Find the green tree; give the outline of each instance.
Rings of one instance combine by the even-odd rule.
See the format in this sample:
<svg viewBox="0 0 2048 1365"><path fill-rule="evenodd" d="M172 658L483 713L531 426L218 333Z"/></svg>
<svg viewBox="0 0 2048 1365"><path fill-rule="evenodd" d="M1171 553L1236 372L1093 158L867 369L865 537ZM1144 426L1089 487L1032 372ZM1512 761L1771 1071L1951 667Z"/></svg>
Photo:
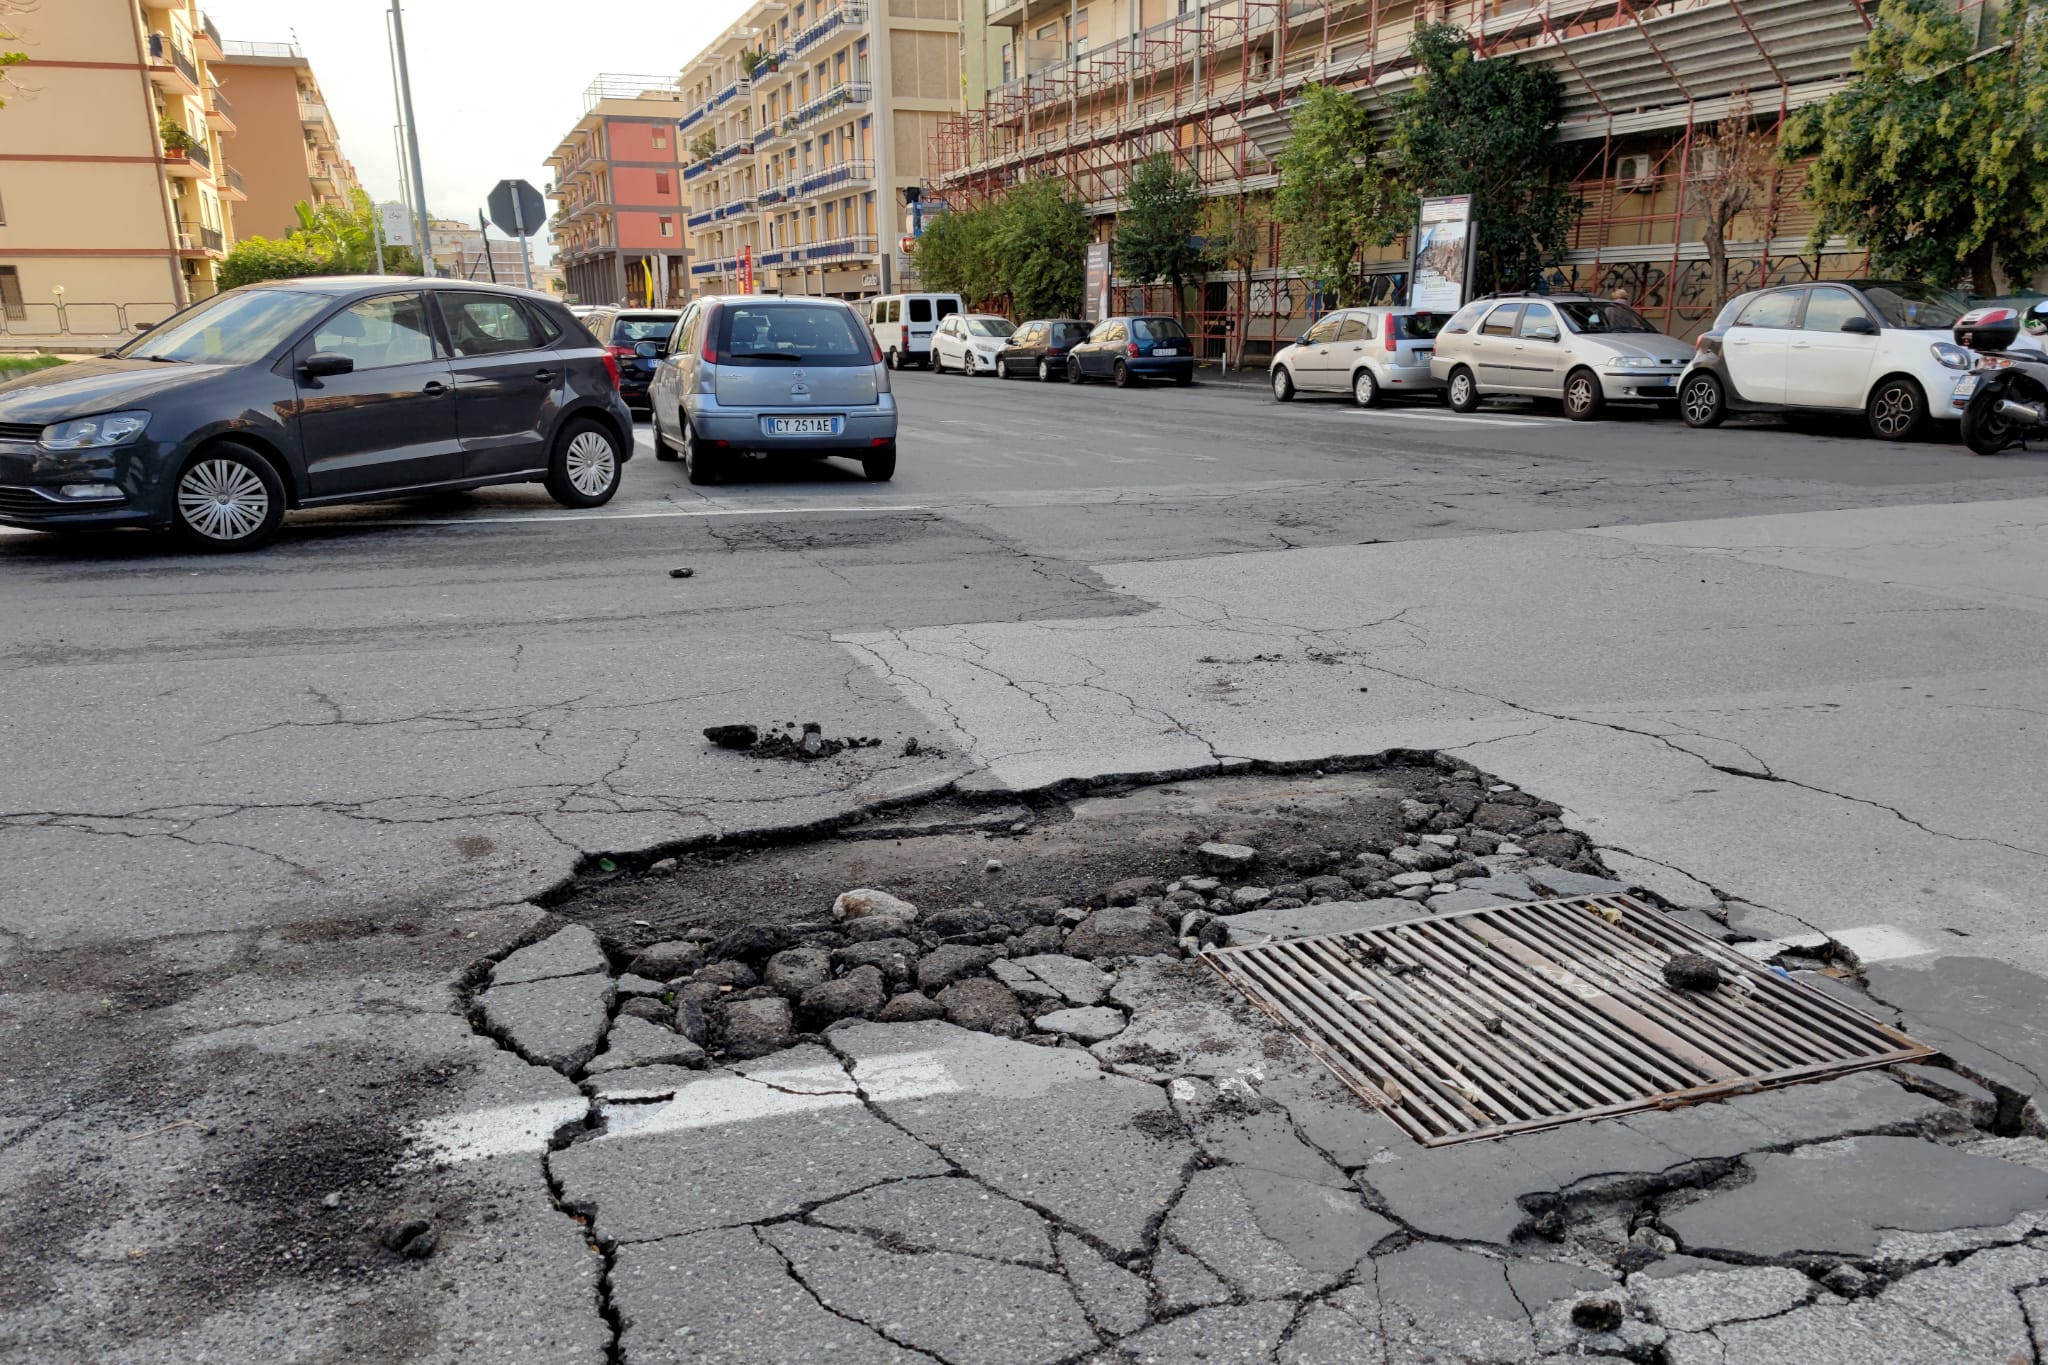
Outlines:
<svg viewBox="0 0 2048 1365"><path fill-rule="evenodd" d="M25 52L0 49L0 91L5 91L8 68L24 63L29 60ZM0 45L18 39L19 35L9 29L5 18L9 13L18 11L21 7L17 0L0 0ZM4 107L6 101L0 98L0 107Z"/></svg>
<svg viewBox="0 0 2048 1365"><path fill-rule="evenodd" d="M1475 287L1482 292L1525 287L1538 281L1544 269L1562 260L1582 204L1569 190L1569 167L1555 135L1562 109L1562 83L1549 69L1504 58L1482 60L1472 51L1466 31L1452 23L1420 25L1410 43L1418 68L1414 87L1396 102L1392 138L1405 183L1420 196L1472 195L1476 234Z"/></svg>
<svg viewBox="0 0 2048 1365"><path fill-rule="evenodd" d="M377 269L376 211L367 194L359 189L348 208L330 205L316 208L302 201L295 207L300 226L281 240L253 237L237 242L218 270L222 289L263 280L331 274L371 273ZM422 272L412 248L387 245L383 248L384 273L414 275Z"/></svg>
<svg viewBox="0 0 2048 1365"><path fill-rule="evenodd" d="M991 242L996 212L992 205L927 215L916 249L917 270L924 287L937 292L956 293L973 305L986 301L1003 292Z"/></svg>
<svg viewBox="0 0 2048 1365"><path fill-rule="evenodd" d="M1237 314L1234 319L1225 361L1232 367L1241 365L1248 320L1245 313L1250 291L1251 273L1262 261L1272 221L1270 201L1242 195L1209 200L1205 210L1204 233L1212 261L1220 267L1237 273Z"/></svg>
<svg viewBox="0 0 2048 1365"><path fill-rule="evenodd" d="M1804 193L1818 211L1814 242L1839 234L1870 251L1873 271L1947 287L1966 280L1979 295L1997 293L1997 266L2021 280L2048 263L2048 17L2037 0L2012 0L2001 17L2000 46L1975 60L1976 32L1937 0L1883 0L1844 90L1789 120L1783 146L1787 159L1812 156Z"/></svg>
<svg viewBox="0 0 2048 1365"><path fill-rule="evenodd" d="M1085 288L1085 252L1094 232L1084 204L1070 193L1064 181L1049 177L1022 184L996 202L991 242L1002 285L1019 317L1075 316L1082 305Z"/></svg>
<svg viewBox="0 0 2048 1365"><path fill-rule="evenodd" d="M1183 312L1185 282L1206 272L1209 258L1194 240L1204 215L1204 200L1195 174L1177 169L1172 158L1161 152L1141 162L1132 174L1119 210L1113 248L1117 271L1127 280L1141 284L1169 283L1172 287L1172 310L1177 317Z"/></svg>
<svg viewBox="0 0 2048 1365"><path fill-rule="evenodd" d="M1412 201L1392 179L1375 151L1376 139L1366 107L1355 96L1319 84L1306 87L1294 116L1292 137L1278 159L1280 181L1273 205L1274 218L1286 225L1282 241L1286 262L1319 282L1343 307L1362 301L1364 278L1356 267L1364 250L1390 244L1413 220Z"/></svg>

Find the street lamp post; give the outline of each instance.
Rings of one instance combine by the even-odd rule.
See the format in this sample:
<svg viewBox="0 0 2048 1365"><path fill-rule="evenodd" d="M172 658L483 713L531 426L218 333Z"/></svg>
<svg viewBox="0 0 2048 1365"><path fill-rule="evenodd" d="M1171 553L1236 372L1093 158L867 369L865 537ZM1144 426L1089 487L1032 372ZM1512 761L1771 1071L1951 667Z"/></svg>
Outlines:
<svg viewBox="0 0 2048 1365"><path fill-rule="evenodd" d="M400 115L410 162L410 175L417 226L419 258L425 275L434 274L431 239L410 85L400 0L392 0L389 13Z"/></svg>

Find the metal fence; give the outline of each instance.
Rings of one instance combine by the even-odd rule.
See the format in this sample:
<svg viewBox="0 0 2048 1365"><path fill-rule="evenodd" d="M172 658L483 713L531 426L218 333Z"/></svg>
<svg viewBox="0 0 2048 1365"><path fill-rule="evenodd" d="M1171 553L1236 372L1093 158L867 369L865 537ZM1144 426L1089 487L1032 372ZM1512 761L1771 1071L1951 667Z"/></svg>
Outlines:
<svg viewBox="0 0 2048 1365"><path fill-rule="evenodd" d="M17 306L0 310L0 336L51 337L67 336L110 337L134 332L142 323L158 324L178 310L171 303L142 303L138 304L79 302L52 303L24 301Z"/></svg>

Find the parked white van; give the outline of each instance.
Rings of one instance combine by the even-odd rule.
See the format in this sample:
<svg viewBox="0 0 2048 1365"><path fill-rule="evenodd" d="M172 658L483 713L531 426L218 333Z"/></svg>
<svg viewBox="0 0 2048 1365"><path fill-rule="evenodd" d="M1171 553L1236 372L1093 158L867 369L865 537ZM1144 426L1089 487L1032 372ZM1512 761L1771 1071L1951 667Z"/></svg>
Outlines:
<svg viewBox="0 0 2048 1365"><path fill-rule="evenodd" d="M938 323L963 310L962 298L956 294L902 294L874 297L863 304L872 330L890 369L899 370L907 364L930 368L932 335Z"/></svg>

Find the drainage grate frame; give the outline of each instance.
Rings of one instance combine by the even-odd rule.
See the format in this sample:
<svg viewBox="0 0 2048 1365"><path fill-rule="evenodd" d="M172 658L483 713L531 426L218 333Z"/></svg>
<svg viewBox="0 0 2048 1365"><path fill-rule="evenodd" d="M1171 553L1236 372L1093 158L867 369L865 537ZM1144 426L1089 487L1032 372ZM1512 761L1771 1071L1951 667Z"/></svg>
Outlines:
<svg viewBox="0 0 2048 1365"><path fill-rule="evenodd" d="M1924 1058L1936 1050L1826 994L1736 952L1629 895L1604 895L1519 903L1424 917L1354 932L1205 950L1202 960L1305 1044L1348 1087L1426 1147L1441 1146L1715 1098ZM1663 963L1682 952L1705 956L1721 966L1725 982L1709 992L1677 991L1662 980Z"/></svg>

